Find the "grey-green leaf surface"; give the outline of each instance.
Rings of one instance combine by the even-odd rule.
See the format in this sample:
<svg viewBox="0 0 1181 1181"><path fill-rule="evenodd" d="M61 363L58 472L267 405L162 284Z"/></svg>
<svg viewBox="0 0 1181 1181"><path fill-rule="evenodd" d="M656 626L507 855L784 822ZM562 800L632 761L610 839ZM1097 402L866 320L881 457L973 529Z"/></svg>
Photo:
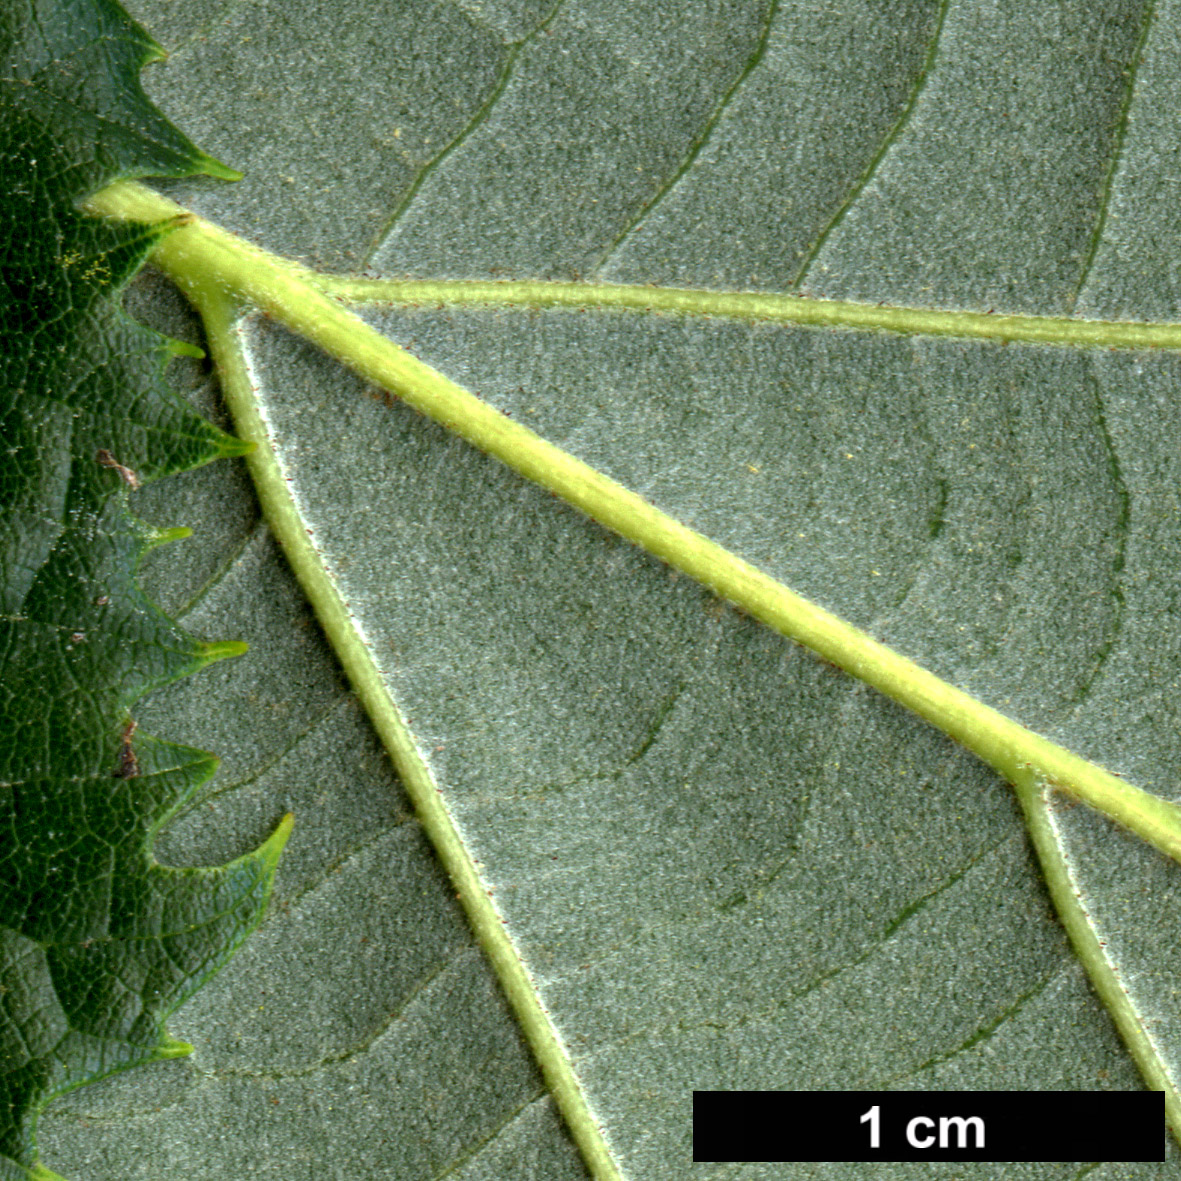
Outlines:
<svg viewBox="0 0 1181 1181"><path fill-rule="evenodd" d="M693 1087L1129 1089L1141 1084L1052 914L1010 790L949 742L262 322L248 336L260 396L319 549L351 605L566 1048L625 1177L848 1177L851 1166L692 1166L687 1108ZM983 4L579 3L312 4L133 6L173 56L144 77L157 103L204 147L248 174L236 187L171 183L178 200L266 246L323 267L396 276L595 279L773 290L937 307L1176 320L1176 5L1063 3L1050 10ZM1171 799L1181 749L1177 358L590 311L420 308L366 314L425 360L707 535L1017 719ZM191 554L149 574L191 627L250 639L252 655L157 695L145 726L224 756L208 800L169 833L177 862L220 860L248 847L280 806L298 815L268 922L232 965L172 1022L195 1056L76 1095L43 1118L44 1156L77 1181L183 1174L195 1178L579 1176L580 1168L437 868L254 511L248 489L221 465L158 485L142 515L198 528ZM1079 806L1056 815L1065 855L1114 966L1171 1072L1181 1059L1178 869ZM995 1166L864 1166L864 1177L996 1177ZM1177 1168L1172 1146L1164 1166L1099 1166L1087 1176L1157 1178ZM1083 1163L1008 1170L1033 1179L1078 1177Z"/></svg>

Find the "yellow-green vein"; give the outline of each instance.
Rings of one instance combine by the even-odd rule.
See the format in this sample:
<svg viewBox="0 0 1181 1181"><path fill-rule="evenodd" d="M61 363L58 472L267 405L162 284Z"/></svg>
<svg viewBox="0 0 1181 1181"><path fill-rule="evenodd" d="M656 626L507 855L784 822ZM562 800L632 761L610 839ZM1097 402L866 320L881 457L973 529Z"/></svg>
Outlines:
<svg viewBox="0 0 1181 1181"><path fill-rule="evenodd" d="M266 518L414 804L418 816L454 886L480 944L502 985L548 1086L595 1181L621 1181L598 1124L588 1106L562 1042L554 1028L459 835L431 773L388 690L385 678L355 625L348 605L327 570L305 525L298 501L271 442L269 426L256 400L247 358L240 342L240 305L213 280L185 287L206 325L209 346L221 378L223 394L239 436L256 445L246 459Z"/></svg>
<svg viewBox="0 0 1181 1181"><path fill-rule="evenodd" d="M155 248L154 259L210 316L227 318L227 293L264 311L364 376L654 555L743 607L748 613L903 704L977 754L1013 784L1028 812L1052 889L1066 920L1075 906L1065 894L1066 872L1050 841L1039 840L1036 799L1051 789L1066 791L1106 814L1173 858L1181 860L1181 807L1149 794L1021 726L869 637L653 507L640 497L501 414L376 332L321 289L313 273L263 252L142 188L123 184L104 191L90 206L98 211L143 221L173 217L175 229ZM844 310L845 321L794 320L882 328L883 323L850 323L849 309L911 317L909 331L934 331L917 326L930 321L945 334L992 335L962 328L1021 322L1045 335L1002 335L1002 339L1048 339L1058 344L1079 344L1078 329L1105 330L1109 347L1121 328L1164 334L1155 347L1181 347L1181 325L1104 325L1069 319L983 316L832 304ZM380 674L348 618L347 607L334 592L317 609L392 754L412 771L418 756L380 682ZM1125 1001L1125 1020L1119 1017L1119 982L1094 938L1074 937L1079 954L1100 991L1110 1003L1151 1086L1170 1086ZM423 794L439 810L443 860L484 903L478 880L423 767ZM301 527L291 541L292 562L305 586L319 578L331 585ZM261 499L293 504L275 459L256 458ZM509 992L536 1006L522 968L506 939L508 962L497 966ZM258 418L257 428L243 429L270 455L265 426L249 392L248 374L242 381L242 414ZM744 300L741 294L679 292L686 310L709 315L709 299ZM582 288L581 303L592 303L598 291L644 292L654 304L662 294L647 288ZM584 1126L602 1152L602 1169L614 1168L584 1106ZM1169 1089L1169 1111L1174 1130L1181 1134L1181 1102ZM781 296L769 298L794 312L822 305Z"/></svg>

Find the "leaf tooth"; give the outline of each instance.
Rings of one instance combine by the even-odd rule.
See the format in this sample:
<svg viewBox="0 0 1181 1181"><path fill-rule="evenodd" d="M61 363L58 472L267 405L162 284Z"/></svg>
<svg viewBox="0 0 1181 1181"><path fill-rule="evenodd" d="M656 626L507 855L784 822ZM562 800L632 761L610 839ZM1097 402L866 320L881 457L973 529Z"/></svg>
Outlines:
<svg viewBox="0 0 1181 1181"><path fill-rule="evenodd" d="M198 668L204 667L220 660L240 656L249 650L249 645L243 641L213 641L211 642L196 642L195 647L195 656Z"/></svg>
<svg viewBox="0 0 1181 1181"><path fill-rule="evenodd" d="M164 1031L152 1057L157 1061L175 1058L186 1057L193 1053L194 1049L192 1044L173 1038Z"/></svg>
<svg viewBox="0 0 1181 1181"><path fill-rule="evenodd" d="M230 434L223 432L222 436L218 441L218 458L234 458L244 456L252 453L257 449L257 445L254 441L242 439Z"/></svg>
<svg viewBox="0 0 1181 1181"><path fill-rule="evenodd" d="M183 940L212 925L238 922L243 908L252 901L258 913L247 916L248 930L256 923L272 887L274 870L293 827L293 816L286 814L269 837L253 850L221 866L192 868L165 866L152 861L140 883L127 883L131 888L144 894L124 911L132 927L125 932L127 936Z"/></svg>
<svg viewBox="0 0 1181 1181"><path fill-rule="evenodd" d="M144 537L145 551L167 544L191 537L193 532L189 526L179 526L167 528L149 527L145 530Z"/></svg>
<svg viewBox="0 0 1181 1181"><path fill-rule="evenodd" d="M37 1162L28 1173L29 1181L67 1181L62 1176L46 1168Z"/></svg>
<svg viewBox="0 0 1181 1181"><path fill-rule="evenodd" d="M272 887L278 859L292 828L290 814L258 848L222 866L206 868L173 868L129 858L125 870L114 873L111 928L109 936L47 947L46 957L56 994L80 1049L86 1039L96 1039L94 1070L100 1072L187 1053L185 1043L169 1038L162 1022L226 962L262 918Z"/></svg>
<svg viewBox="0 0 1181 1181"><path fill-rule="evenodd" d="M199 168L201 172L211 176L230 181L239 181L243 179L244 173L234 169L197 148L194 154L194 162Z"/></svg>
<svg viewBox="0 0 1181 1181"><path fill-rule="evenodd" d="M205 351L198 346L172 337L165 337L162 347L169 357L180 356L202 361L206 356Z"/></svg>
<svg viewBox="0 0 1181 1181"><path fill-rule="evenodd" d="M150 857L152 843L157 833L196 793L198 789L212 778L220 762L216 756L199 749L164 741L138 731L134 740L133 749L139 775L125 781L128 790L134 793L136 809L145 820L147 831L144 853Z"/></svg>

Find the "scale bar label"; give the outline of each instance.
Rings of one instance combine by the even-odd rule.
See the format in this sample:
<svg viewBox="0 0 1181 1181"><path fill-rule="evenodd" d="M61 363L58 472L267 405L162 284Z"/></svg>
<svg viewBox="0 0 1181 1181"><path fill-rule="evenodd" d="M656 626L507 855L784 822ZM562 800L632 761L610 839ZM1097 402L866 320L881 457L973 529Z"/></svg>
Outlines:
<svg viewBox="0 0 1181 1181"><path fill-rule="evenodd" d="M694 1091L693 1110L693 1161L698 1162L1018 1162L1163 1162L1166 1132L1163 1092L1079 1091L919 1092Z"/></svg>

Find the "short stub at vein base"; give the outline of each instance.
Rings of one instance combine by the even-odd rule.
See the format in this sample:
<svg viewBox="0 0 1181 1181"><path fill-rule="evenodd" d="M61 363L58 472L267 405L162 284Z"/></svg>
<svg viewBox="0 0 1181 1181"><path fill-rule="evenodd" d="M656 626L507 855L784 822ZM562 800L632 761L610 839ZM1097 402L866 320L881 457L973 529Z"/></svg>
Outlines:
<svg viewBox="0 0 1181 1181"><path fill-rule="evenodd" d="M1132 1162L1163 1162L1166 1136L1164 1092L986 1091L977 1092L869 1091L695 1091L693 1097L693 1161L714 1163L897 1162Z"/></svg>

